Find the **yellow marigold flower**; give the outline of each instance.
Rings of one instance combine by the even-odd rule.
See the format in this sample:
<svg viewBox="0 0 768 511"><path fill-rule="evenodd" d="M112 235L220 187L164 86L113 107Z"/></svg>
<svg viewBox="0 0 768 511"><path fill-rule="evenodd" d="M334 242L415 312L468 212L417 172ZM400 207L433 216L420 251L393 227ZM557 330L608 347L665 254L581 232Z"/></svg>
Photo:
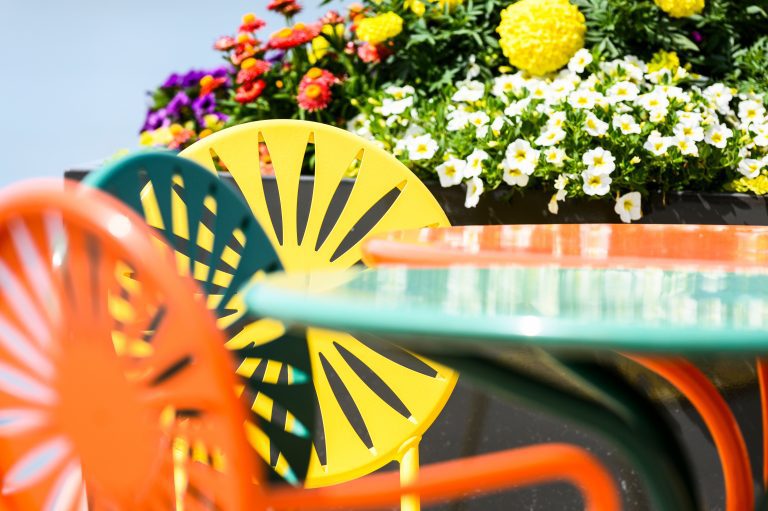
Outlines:
<svg viewBox="0 0 768 511"><path fill-rule="evenodd" d="M687 17L697 14L703 10L705 6L705 0L654 0L654 1L658 7L671 16L676 18Z"/></svg>
<svg viewBox="0 0 768 511"><path fill-rule="evenodd" d="M438 5L442 9L448 8L448 10L452 10L457 6L462 4L464 0L437 0Z"/></svg>
<svg viewBox="0 0 768 511"><path fill-rule="evenodd" d="M751 192L757 195L764 195L768 194L768 176L762 174L752 179L745 177L735 180L728 185L726 185L726 188L737 192L744 193Z"/></svg>
<svg viewBox="0 0 768 511"><path fill-rule="evenodd" d="M311 47L308 51L308 59L311 64L315 64L319 60L325 56L330 46L330 42L325 36L320 35L311 40ZM322 29L322 33L330 37L334 37L334 32L337 39L343 37L345 28L343 24L332 25L327 24Z"/></svg>
<svg viewBox="0 0 768 511"><path fill-rule="evenodd" d="M154 135L152 131L144 131L140 133L139 144L142 146L149 146L154 145Z"/></svg>
<svg viewBox="0 0 768 511"><path fill-rule="evenodd" d="M357 30L357 37L361 40L369 43L375 45L379 44L398 35L402 32L403 23L403 19L395 13L390 11L376 16L363 19L358 23Z"/></svg>
<svg viewBox="0 0 768 511"><path fill-rule="evenodd" d="M586 28L584 15L567 0L520 0L503 10L501 14L502 19L497 31L500 36L500 45L504 54L515 67L526 71L533 75L543 75L557 70L564 66L577 51L583 47Z"/></svg>
<svg viewBox="0 0 768 511"><path fill-rule="evenodd" d="M420 0L415 0L411 3L410 8L411 10L416 16L421 17L424 15L426 8L425 4Z"/></svg>
<svg viewBox="0 0 768 511"><path fill-rule="evenodd" d="M680 66L680 62L676 52L668 52L661 50L656 53L653 56L647 67L649 72L655 72L664 69L675 70Z"/></svg>

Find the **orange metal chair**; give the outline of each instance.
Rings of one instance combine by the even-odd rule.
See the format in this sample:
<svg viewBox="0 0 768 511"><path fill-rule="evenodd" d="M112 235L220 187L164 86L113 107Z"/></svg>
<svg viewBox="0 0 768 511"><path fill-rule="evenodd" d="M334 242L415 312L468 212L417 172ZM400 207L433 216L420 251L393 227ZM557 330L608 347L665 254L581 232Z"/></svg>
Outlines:
<svg viewBox="0 0 768 511"><path fill-rule="evenodd" d="M398 473L377 474L346 484L317 490L266 488L254 463L244 433L245 414L235 396L230 365L216 324L188 278L179 278L170 252L135 213L98 191L52 182L36 182L4 190L0 195L0 387L0 510L200 509L299 509L365 508L396 504L404 494L416 494L429 501L557 480L573 483L583 494L586 510L616 511L620 508L619 494L609 474L592 454L573 446L552 443L426 466L416 482L401 488Z"/></svg>
<svg viewBox="0 0 768 511"><path fill-rule="evenodd" d="M147 227L130 210L103 194L57 182L31 182L0 193L0 445L0 505L9 510L140 509L201 509L211 502L223 509L243 509L259 499L260 488L251 484L252 462L242 431L244 416L231 389L234 383L215 323L195 294L190 282L177 277L168 251L154 243Z"/></svg>

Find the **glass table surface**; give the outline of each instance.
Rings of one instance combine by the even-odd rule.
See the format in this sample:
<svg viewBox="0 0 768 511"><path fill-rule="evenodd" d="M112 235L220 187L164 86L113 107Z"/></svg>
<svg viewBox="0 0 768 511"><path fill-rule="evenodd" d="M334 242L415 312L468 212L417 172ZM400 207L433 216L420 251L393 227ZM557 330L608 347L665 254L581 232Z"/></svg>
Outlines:
<svg viewBox="0 0 768 511"><path fill-rule="evenodd" d="M486 347L510 348L522 344L549 348L604 349L656 353L729 353L756 354L768 351L768 271L757 268L747 271L730 272L707 269L667 270L652 267L629 269L564 268L553 264L536 266L494 266L483 268L457 266L440 269L410 269L398 266L331 273L273 275L252 285L245 300L258 315L329 329L374 334L390 339L395 338L405 347L415 346L422 337L441 340L418 348L423 352L470 347L481 340Z"/></svg>

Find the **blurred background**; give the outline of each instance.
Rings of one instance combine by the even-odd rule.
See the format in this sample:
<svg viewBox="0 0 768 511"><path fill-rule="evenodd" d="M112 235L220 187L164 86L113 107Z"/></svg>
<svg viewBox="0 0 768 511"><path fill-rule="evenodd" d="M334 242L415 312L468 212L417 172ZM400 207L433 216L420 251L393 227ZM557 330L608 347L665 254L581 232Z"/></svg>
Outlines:
<svg viewBox="0 0 768 511"><path fill-rule="evenodd" d="M4 102L0 110L5 113L0 120L0 187L25 178L40 176L61 176L64 170L98 161L124 148L132 149L138 146L138 132L144 119L148 91L163 82L170 73L220 64L221 56L211 48L217 36L235 33L243 14L252 11L269 22L264 35L283 27L283 18L266 10L267 0L230 0L214 3L197 0L132 0L128 2L107 2L100 0L26 2L0 0L0 97ZM330 8L339 9L348 3L337 0L322 8L318 7L320 0L306 0L297 21L312 21Z"/></svg>

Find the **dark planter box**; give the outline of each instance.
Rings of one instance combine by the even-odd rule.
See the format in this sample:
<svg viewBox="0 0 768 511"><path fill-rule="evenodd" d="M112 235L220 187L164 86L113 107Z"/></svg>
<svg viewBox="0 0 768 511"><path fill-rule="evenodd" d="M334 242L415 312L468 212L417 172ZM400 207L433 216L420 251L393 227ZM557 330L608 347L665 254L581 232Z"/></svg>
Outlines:
<svg viewBox="0 0 768 511"><path fill-rule="evenodd" d="M513 447L553 441L577 443L590 449L607 464L620 482L624 496L624 508L628 511L648 511L650 507L637 474L618 457L612 447L593 434L529 410L525 410L477 390L461 380L444 411L425 437L421 454L422 462L426 463ZM453 225L541 223L619 223L620 219L613 209L613 200L572 200L560 204L559 215L551 215L546 208L551 195L538 191L515 194L498 190L484 194L476 208L464 208L465 187L441 188L437 182L427 182L427 186L442 206ZM704 425L690 405L648 373L624 367L625 374L643 388L664 407L688 453L703 497L702 509L713 510L724 509L723 479L717 455ZM768 225L768 205L764 198L742 194L677 192L663 196L657 193L644 201L642 223L662 223ZM758 481L762 463L759 396L753 363L745 360L709 360L699 364L724 394L743 430L755 476ZM553 484L468 500L457 503L429 508L450 511L476 511L526 509L567 511L583 509L578 493L566 484ZM312 176L303 176L300 185L300 197L311 197ZM273 177L263 177L266 195L274 194L276 183ZM88 170L73 170L65 173L66 178L81 180ZM344 180L341 186L350 191L354 180ZM221 173L221 178L235 185L230 175Z"/></svg>
<svg viewBox="0 0 768 511"><path fill-rule="evenodd" d="M476 208L464 208L465 188L461 186L442 188L437 181L427 181L426 185L440 204L453 225L519 224L564 223L619 223L620 219L613 209L613 200L570 199L560 203L559 214L550 214L547 207L551 195L540 191L528 191L524 193L512 193L508 190L496 190L483 194ZM667 194L655 193L644 199L642 219L636 223L664 224L764 225L768 225L768 203L765 198L747 194L727 193L672 192ZM300 187L300 196L311 193L312 176L302 176ZM81 180L89 170L70 170L65 173L66 178ZM263 176L266 193L276 188L275 177ZM220 177L237 188L231 176L221 172ZM344 180L341 186L351 189L354 180Z"/></svg>

